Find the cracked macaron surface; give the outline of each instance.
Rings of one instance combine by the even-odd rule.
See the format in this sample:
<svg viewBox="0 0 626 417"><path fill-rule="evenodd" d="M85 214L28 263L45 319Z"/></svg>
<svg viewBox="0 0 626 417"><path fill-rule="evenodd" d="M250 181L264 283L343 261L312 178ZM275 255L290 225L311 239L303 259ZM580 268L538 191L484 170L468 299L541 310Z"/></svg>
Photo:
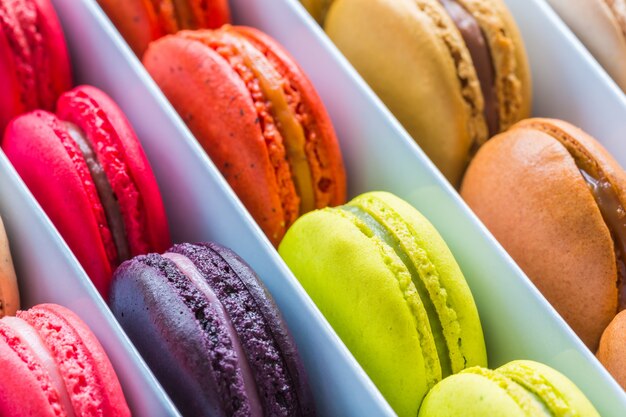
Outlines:
<svg viewBox="0 0 626 417"><path fill-rule="evenodd" d="M330 119L313 87L293 60L275 41L255 29L244 27L225 27L214 31L184 31L152 43L143 60L145 66L249 211L272 242L277 245L288 227L302 214L317 208L340 204L345 200L346 180L339 146Z"/></svg>
<svg viewBox="0 0 626 417"><path fill-rule="evenodd" d="M470 366L486 366L486 353L482 330L474 301L460 269L446 245L432 225L407 203L388 193L375 192L361 195L343 206L314 211L300 218L287 233L279 248L279 253L337 333L397 413L402 416L416 416L423 397L439 380Z"/></svg>

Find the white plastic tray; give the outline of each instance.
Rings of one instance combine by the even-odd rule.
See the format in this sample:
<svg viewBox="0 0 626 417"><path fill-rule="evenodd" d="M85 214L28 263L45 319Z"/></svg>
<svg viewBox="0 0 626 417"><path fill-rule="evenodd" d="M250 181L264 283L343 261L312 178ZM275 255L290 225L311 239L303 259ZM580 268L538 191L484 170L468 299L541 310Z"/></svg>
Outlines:
<svg viewBox="0 0 626 417"><path fill-rule="evenodd" d="M66 306L78 314L91 328L107 352L120 380L133 415L138 416L178 416L178 413L128 339L84 271L21 180L4 154L0 150L0 212L5 223L21 291L22 309L41 303L56 303Z"/></svg>
<svg viewBox="0 0 626 417"><path fill-rule="evenodd" d="M232 0L235 22L258 27L278 39L296 58L317 87L335 123L346 162L351 196L370 190L387 190L402 196L429 217L447 241L465 273L477 303L485 332L491 367L519 358L535 359L553 366L571 377L592 400L603 416L624 416L626 396L618 386L461 201L459 197L385 109L295 0ZM175 241L215 240L234 249L256 269L277 301L297 341L310 376L319 411L324 416L376 416L394 414L309 299L180 120L93 0L53 0L67 35L78 81L98 86L111 95L124 110L141 138L163 193ZM46 301L60 302L76 310L92 326L110 354L136 415L177 415L130 345L84 274L6 163L0 156L0 189L13 197L0 199L0 211L5 218L28 304ZM612 152L620 152L618 126L626 117L625 101L605 75L540 0L508 0L509 5L517 18L530 52L535 85L535 109L540 115L561 117L583 127L603 141ZM44 284L35 281L45 275Z"/></svg>

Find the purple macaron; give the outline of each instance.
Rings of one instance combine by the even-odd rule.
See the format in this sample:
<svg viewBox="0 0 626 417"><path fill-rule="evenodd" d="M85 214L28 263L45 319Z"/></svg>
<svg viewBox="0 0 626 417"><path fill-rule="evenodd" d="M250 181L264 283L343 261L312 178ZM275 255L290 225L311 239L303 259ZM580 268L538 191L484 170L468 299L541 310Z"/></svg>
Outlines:
<svg viewBox="0 0 626 417"><path fill-rule="evenodd" d="M110 305L115 316L182 413L191 416L315 416L314 407L305 372L293 340L273 300L250 267L232 251L213 243L185 244L174 245L167 253L142 255L125 262L115 271L110 296Z"/></svg>

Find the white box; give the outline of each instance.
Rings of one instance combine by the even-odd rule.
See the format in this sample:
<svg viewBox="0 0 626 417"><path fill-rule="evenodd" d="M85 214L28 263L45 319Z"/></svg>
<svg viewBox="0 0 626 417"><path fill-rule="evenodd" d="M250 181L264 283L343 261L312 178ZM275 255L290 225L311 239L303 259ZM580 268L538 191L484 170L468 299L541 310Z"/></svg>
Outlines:
<svg viewBox="0 0 626 417"><path fill-rule="evenodd" d="M489 234L452 189L295 0L231 0L236 23L254 26L272 35L292 53L316 85L334 121L346 162L350 196L373 190L389 190L410 202L429 218L445 238L464 271L479 308L492 368L513 359L533 359L549 364L569 376L588 395L603 416L623 416L626 409L626 395ZM126 113L143 143L161 187L175 241L214 240L234 249L255 268L277 301L297 341L311 380L320 416L370 416L393 415L392 411L320 314L186 128L93 0L53 0L65 29L78 81L98 86L111 95ZM176 415L165 395L127 341L86 276L2 157L0 157L0 190L15 197L0 199L0 212L5 217L27 305L47 301L58 302L74 309L90 324L110 354L136 416ZM524 35L534 73L535 114L565 118L594 134L624 163L626 154L619 142L626 118L626 101L613 84L541 0L507 0Z"/></svg>

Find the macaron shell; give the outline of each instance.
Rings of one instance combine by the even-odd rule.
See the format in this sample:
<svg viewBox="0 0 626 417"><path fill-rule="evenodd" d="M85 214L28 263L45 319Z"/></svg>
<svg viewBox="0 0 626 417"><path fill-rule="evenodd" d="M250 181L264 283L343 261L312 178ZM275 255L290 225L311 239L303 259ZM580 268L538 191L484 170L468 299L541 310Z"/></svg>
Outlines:
<svg viewBox="0 0 626 417"><path fill-rule="evenodd" d="M63 92L71 87L71 72L66 44L60 24L49 0L20 0L7 2L0 7L0 26L3 30L0 36L0 84L3 94L0 100L0 130L4 129L8 122L14 117L24 112L38 108L53 110L56 99Z"/></svg>
<svg viewBox="0 0 626 417"><path fill-rule="evenodd" d="M346 178L339 144L330 117L314 87L292 57L274 40L259 30L250 27L236 26L234 30L245 37L273 63L281 75L290 82L300 96L302 113L300 122L310 131L306 151L314 183L316 209L328 206L334 206L344 203L346 199Z"/></svg>
<svg viewBox="0 0 626 417"><path fill-rule="evenodd" d="M617 311L616 264L613 242L596 203L572 157L563 145L546 133L522 125L490 140L478 153L468 169L461 190L464 199L544 295L590 348L595 349L603 330Z"/></svg>
<svg viewBox="0 0 626 417"><path fill-rule="evenodd" d="M613 78L622 90L626 90L626 32L605 0L579 0L575 2L568 0L546 0L559 15L575 34Z"/></svg>
<svg viewBox="0 0 626 417"><path fill-rule="evenodd" d="M86 325L71 311L58 305L50 304L42 304L25 311L18 312L18 316L35 328L55 359L65 382L76 415L85 416L98 416L107 415L123 417L131 415L116 375L110 362L100 343Z"/></svg>
<svg viewBox="0 0 626 417"><path fill-rule="evenodd" d="M613 185L613 189L616 193L620 201L626 206L626 173L624 170L609 152L596 140L579 128L561 120L541 118L533 118L524 120L518 123L515 127L526 127L544 131L549 133L554 136L559 137L561 142L564 143L569 152L577 158L584 160L585 168L589 171L601 170L602 174Z"/></svg>
<svg viewBox="0 0 626 417"><path fill-rule="evenodd" d="M459 33L436 0L420 1L439 11L442 18L441 26L436 26L432 18L420 9L414 0L373 0L365 3L360 0L335 0L329 12L324 26L327 34L448 179L454 184L458 184L468 161L470 149L475 137L481 142L487 139L487 128L482 114L483 102L477 77L467 50ZM443 32L451 39L464 62L463 70L469 80L467 87L463 93L459 79L459 72L448 48L442 40ZM476 108L473 113L467 101L474 103Z"/></svg>
<svg viewBox="0 0 626 417"><path fill-rule="evenodd" d="M297 355L295 345L291 338L277 340L274 336L274 330L278 331L277 336L287 336L282 320L278 318L278 311L266 292L261 288L257 278L249 267L232 252L215 244L194 244L183 243L174 246L168 251L184 255L194 263L225 309L245 353L247 362L254 377L265 415L280 416L300 415L305 416L314 414L310 392L305 378L299 381L294 379L304 375L302 366ZM269 309L275 309L274 313L266 317L264 313ZM287 348L285 352L281 351L283 347ZM241 276L237 271L244 272ZM300 405L300 396L303 401Z"/></svg>
<svg viewBox="0 0 626 417"><path fill-rule="evenodd" d="M531 112L532 92L530 69L523 40L513 17L505 5L501 0L456 0L470 11L479 24L484 35L488 41L495 71L499 78L497 82L497 92L499 104L500 131L504 131L519 120L529 117Z"/></svg>
<svg viewBox="0 0 626 417"><path fill-rule="evenodd" d="M19 293L16 276L10 251L9 244L1 217L0 219L0 318L4 315L15 315L16 311L20 308L20 302Z"/></svg>
<svg viewBox="0 0 626 417"><path fill-rule="evenodd" d="M150 42L165 34L165 33L159 24L159 20L150 0L97 0L104 11L115 25L136 55L141 57L148 46Z"/></svg>
<svg viewBox="0 0 626 417"><path fill-rule="evenodd" d="M362 207L367 211L373 212L378 211L377 217L383 217L393 211L406 223L411 234L410 238L417 246L419 251L425 255L434 268L434 273L429 274L429 278L437 277L439 290L431 289L430 294L438 308L444 330L452 339L456 339L457 357L452 361L460 366L453 372L457 372L466 367L479 366L487 366L487 357L483 333L477 309L472 295L461 270L445 242L431 223L414 208L406 202L392 194L385 192L374 192L361 195L353 200L348 204Z"/></svg>
<svg viewBox="0 0 626 417"><path fill-rule="evenodd" d="M599 348L596 355L600 361L622 387L626 390L626 310L619 313L611 322L604 332L600 340Z"/></svg>
<svg viewBox="0 0 626 417"><path fill-rule="evenodd" d="M288 231L279 248L280 254L336 332L399 416L416 416L421 401L428 389L426 363L417 330L419 325L421 334L427 334L430 330L428 322L418 322L411 306L421 303L406 268L390 249L386 253L382 243L377 243L358 229L352 221L331 209L325 209L310 213L300 218Z"/></svg>
<svg viewBox="0 0 626 417"><path fill-rule="evenodd" d="M0 384L0 407L3 417L16 417L29 416L56 417L63 415L59 397L52 387L52 383L46 371L30 351L20 340L10 327L0 321L0 368L5 377Z"/></svg>
<svg viewBox="0 0 626 417"><path fill-rule="evenodd" d="M181 280L185 280L172 263L156 253L135 258L122 264L117 270L111 287L110 304L112 311L149 366L180 410L187 415L206 415L225 416L220 403L217 376L218 370L213 369L207 345L204 340L203 330L199 325L194 312L185 305L185 300L176 292L168 281L167 274L176 274Z"/></svg>
<svg viewBox="0 0 626 417"><path fill-rule="evenodd" d="M315 414L314 400L311 393L306 372L293 337L272 297L249 265L234 252L214 243L203 244L215 252L230 266L239 278L254 301L265 324L266 331L269 332L279 351L290 378L290 383L294 388L299 408L299 412L302 417L311 416Z"/></svg>
<svg viewBox="0 0 626 417"><path fill-rule="evenodd" d="M433 388L425 398L419 413L419 417L530 417L497 381L491 380L481 375L470 373L462 373L448 377ZM535 417L549 417L548 413L544 416L532 416Z"/></svg>
<svg viewBox="0 0 626 417"><path fill-rule="evenodd" d="M15 8L26 8L24 0L12 3L5 3L0 6L0 60L0 79L6 80L9 85L0 99L0 107L3 111L0 115L0 131L12 118L21 113L37 107L38 103L38 97L32 65L31 53L28 43L16 14Z"/></svg>
<svg viewBox="0 0 626 417"><path fill-rule="evenodd" d="M180 36L167 36L151 44L143 59L144 65L194 134L207 153L262 229L275 245L279 242L285 231L285 218L274 167L271 165L267 146L264 140L250 93L243 81L220 55L199 41L186 39Z"/></svg>
<svg viewBox="0 0 626 417"><path fill-rule="evenodd" d="M113 271L107 255L97 218L97 196L94 189L88 192L83 181L88 172L79 173L74 162L58 138L54 126L59 126L59 121L54 115L41 111L36 111L15 119L7 128L2 145L3 150L23 180L76 256L98 290L103 294L107 294L110 277ZM87 170L86 163L83 170Z"/></svg>
<svg viewBox="0 0 626 417"><path fill-rule="evenodd" d="M70 89L72 85L72 75L69 54L62 28L50 0L33 0L38 13L37 20L38 38L42 39L41 51L35 51L36 64L36 71L39 75L39 83L40 101L39 108L52 111L55 106L57 98L64 92Z"/></svg>
<svg viewBox="0 0 626 417"><path fill-rule="evenodd" d="M564 405L560 410L554 409L553 411L559 417L571 416L573 411L580 417L598 417L600 416L593 406L577 386L561 373L546 365L534 361L524 360L518 360L506 364L497 369L497 372L503 374L512 379L540 398L545 402L549 404L555 404L560 403Z"/></svg>
<svg viewBox="0 0 626 417"><path fill-rule="evenodd" d="M91 86L80 86L60 96L57 113L61 119L72 122L81 127L91 141L101 163L118 198L124 220L127 237L133 256L151 251L164 251L171 243L165 211L156 180L141 145L130 124L121 110L105 93Z"/></svg>

